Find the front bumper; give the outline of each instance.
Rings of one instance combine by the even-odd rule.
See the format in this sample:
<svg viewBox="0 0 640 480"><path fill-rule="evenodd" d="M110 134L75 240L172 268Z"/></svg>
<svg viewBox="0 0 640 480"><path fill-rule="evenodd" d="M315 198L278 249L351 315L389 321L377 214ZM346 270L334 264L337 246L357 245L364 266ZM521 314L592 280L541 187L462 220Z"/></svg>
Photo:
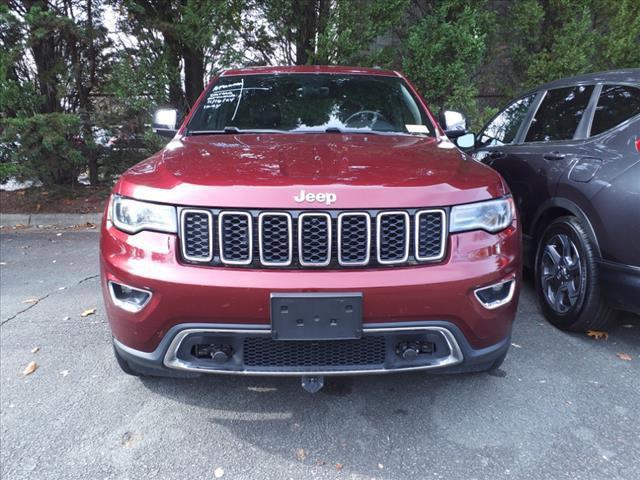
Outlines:
<svg viewBox="0 0 640 480"><path fill-rule="evenodd" d="M357 292L362 294L363 337L384 336L384 361L374 365L331 367L331 374L368 373L403 370L413 367L441 371L467 371L489 366L507 350L517 307L521 274L520 235L517 223L497 234L475 231L450 235L445 259L439 263L414 266L362 269L287 270L197 266L180 263L178 251L179 246L175 235L145 231L131 236L120 231L104 220L101 233L101 280L107 313L114 337L117 351L132 364L155 371L179 372L196 374L200 371L281 375L309 374L308 370L279 368L262 374L244 364L244 355L238 355L232 368L201 368L195 363L166 360L172 341L185 329L231 329L236 353L242 351L247 328L260 331L250 335L270 338L270 295L277 292ZM410 332L438 333L451 354L423 357L424 364L402 365L394 356L397 337L408 333L404 327L410 327ZM127 311L113 301L108 286L110 280L154 293L141 311ZM509 302L496 308L484 308L474 293L476 289L508 280L515 279L515 289ZM317 369L312 372L318 375L327 372ZM390 329L382 333L378 328Z"/></svg>
<svg viewBox="0 0 640 480"><path fill-rule="evenodd" d="M491 346L481 349L474 349L455 325L445 321L427 321L399 325L391 324L381 324L371 325L364 329L361 340L310 342L293 342L270 340L271 330L260 326L239 327L224 325L184 324L173 327L153 352L143 352L131 348L114 339L114 346L118 353L135 371L149 375L174 376L195 376L205 373L269 376L332 376L374 374L431 370L438 373L453 373L483 371L489 369L495 362L506 354L510 344L510 336ZM217 363L210 359L197 358L193 353L193 346L199 342L215 342L233 344L233 353L226 362ZM435 347L433 353L420 353L416 359L406 360L398 355L397 345L416 340L429 340ZM322 356L332 359L331 365L321 361L322 365L307 364ZM258 356L254 347L257 341L260 349ZM297 360L305 358L307 363Z"/></svg>

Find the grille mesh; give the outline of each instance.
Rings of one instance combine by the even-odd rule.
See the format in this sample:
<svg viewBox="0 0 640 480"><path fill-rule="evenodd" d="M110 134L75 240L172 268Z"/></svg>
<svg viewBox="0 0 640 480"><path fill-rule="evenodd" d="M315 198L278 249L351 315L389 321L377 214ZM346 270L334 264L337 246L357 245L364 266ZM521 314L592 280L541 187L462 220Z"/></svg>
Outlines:
<svg viewBox="0 0 640 480"><path fill-rule="evenodd" d="M330 226L329 222L330 220L327 216L310 214L303 217L300 222L300 229L301 247L300 258L303 263L311 265L322 265L328 262L330 258L330 251L329 244L330 240L329 233Z"/></svg>
<svg viewBox="0 0 640 480"><path fill-rule="evenodd" d="M339 226L340 230L340 253L341 263L346 264L361 264L366 263L369 255L369 243L370 233L369 231L367 217L361 214L347 214L342 216Z"/></svg>
<svg viewBox="0 0 640 480"><path fill-rule="evenodd" d="M294 341L276 341L270 338L260 337L249 337L244 339L243 347L244 351L244 365L254 367L286 367L290 368L303 367L336 367L357 365L362 366L378 366L384 364L385 358L385 338L380 336L371 336L356 340L340 340L316 342Z"/></svg>
<svg viewBox="0 0 640 480"><path fill-rule="evenodd" d="M406 215L402 213L394 213L392 214L383 214L380 219L379 226L379 259L385 262L401 262L407 255L408 224Z"/></svg>
<svg viewBox="0 0 640 480"><path fill-rule="evenodd" d="M417 251L418 257L422 259L439 257L441 253L442 243L443 216L441 212L421 212L417 218L418 226L418 240Z"/></svg>
<svg viewBox="0 0 640 480"><path fill-rule="evenodd" d="M211 256L211 239L209 234L211 217L207 212L202 212L188 211L184 213L183 222L184 235L190 240L184 244L184 252L188 258L195 259L209 259Z"/></svg>
<svg viewBox="0 0 640 480"><path fill-rule="evenodd" d="M221 253L225 261L238 262L247 262L251 259L250 238L251 232L250 217L241 213L226 213L221 216L220 227L222 231L221 240Z"/></svg>
<svg viewBox="0 0 640 480"><path fill-rule="evenodd" d="M296 211L230 211L192 208L182 210L180 235L182 257L186 262L214 265L234 265L258 268L262 265L281 268L324 267L328 268L412 264L419 262L436 261L442 258L446 245L446 211L442 209L396 211L332 211L328 212Z"/></svg>
<svg viewBox="0 0 640 480"><path fill-rule="evenodd" d="M290 232L289 217L281 214L264 214L261 218L261 246L262 258L264 262L275 264L285 264L291 261L292 254L290 247L290 236L293 234Z"/></svg>

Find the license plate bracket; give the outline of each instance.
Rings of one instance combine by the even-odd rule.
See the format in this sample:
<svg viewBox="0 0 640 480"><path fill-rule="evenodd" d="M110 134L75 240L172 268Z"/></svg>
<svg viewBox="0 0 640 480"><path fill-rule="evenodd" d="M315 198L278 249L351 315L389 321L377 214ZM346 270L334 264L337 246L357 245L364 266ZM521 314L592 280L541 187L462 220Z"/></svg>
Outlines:
<svg viewBox="0 0 640 480"><path fill-rule="evenodd" d="M358 339L362 337L362 293L346 292L348 293L271 293L271 320L272 338L276 340L299 340L308 341Z"/></svg>

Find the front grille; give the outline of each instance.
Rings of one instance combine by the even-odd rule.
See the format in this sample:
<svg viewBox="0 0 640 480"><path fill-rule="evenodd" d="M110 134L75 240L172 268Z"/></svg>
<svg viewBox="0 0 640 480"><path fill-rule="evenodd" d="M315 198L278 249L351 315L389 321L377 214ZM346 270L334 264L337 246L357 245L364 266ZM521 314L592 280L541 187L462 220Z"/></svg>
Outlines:
<svg viewBox="0 0 640 480"><path fill-rule="evenodd" d="M388 211L384 210L352 211L268 211L256 210L238 211L198 208L185 208L180 211L180 238L182 259L187 262L215 266L244 266L252 268L346 268L411 265L442 260L446 254L447 211L443 209Z"/></svg>
<svg viewBox="0 0 640 480"><path fill-rule="evenodd" d="M381 336L369 336L356 340L340 340L316 342L300 341L279 341L263 337L248 337L243 340L243 355L245 367L270 367L274 368L283 367L294 368L325 367L368 366L382 366L385 361L385 339Z"/></svg>

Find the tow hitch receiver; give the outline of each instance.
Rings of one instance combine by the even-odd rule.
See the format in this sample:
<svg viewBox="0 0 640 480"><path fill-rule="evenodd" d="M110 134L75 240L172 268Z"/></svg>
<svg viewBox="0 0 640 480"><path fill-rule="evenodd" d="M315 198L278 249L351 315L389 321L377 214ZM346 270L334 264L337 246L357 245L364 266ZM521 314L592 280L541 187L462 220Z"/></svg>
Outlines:
<svg viewBox="0 0 640 480"><path fill-rule="evenodd" d="M303 376L301 379L302 388L306 391L310 393L316 393L323 388L324 384L324 376Z"/></svg>

